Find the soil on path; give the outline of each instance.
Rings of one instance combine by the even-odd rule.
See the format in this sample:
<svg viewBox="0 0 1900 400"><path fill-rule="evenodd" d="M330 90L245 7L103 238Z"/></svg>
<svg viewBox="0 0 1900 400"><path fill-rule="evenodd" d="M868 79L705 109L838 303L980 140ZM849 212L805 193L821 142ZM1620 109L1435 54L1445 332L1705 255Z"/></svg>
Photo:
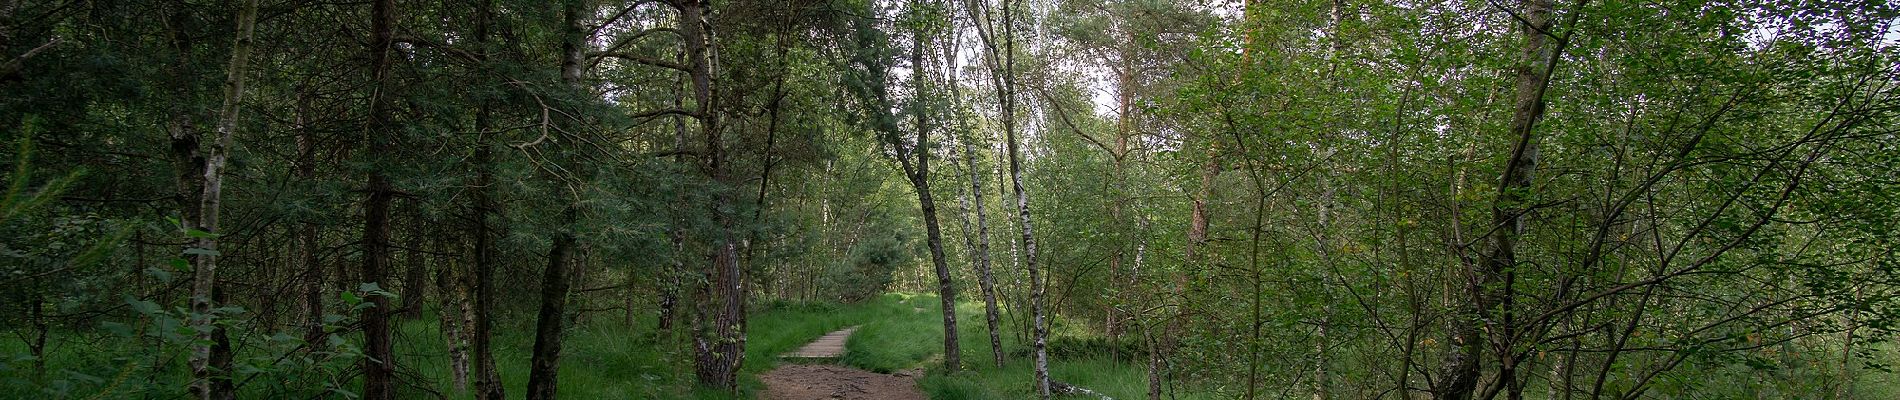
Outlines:
<svg viewBox="0 0 1900 400"><path fill-rule="evenodd" d="M833 365L799 364L782 366L760 376L766 387L763 400L924 400L928 398L916 387L915 372L902 372L895 374L881 374L848 367Z"/></svg>
<svg viewBox="0 0 1900 400"><path fill-rule="evenodd" d="M826 334L796 351L784 355L785 358L822 358L835 359L843 354L845 342L849 337L858 328L854 326Z"/></svg>
<svg viewBox="0 0 1900 400"><path fill-rule="evenodd" d="M905 371L894 374L882 374L843 366L811 364L787 364L761 375L761 379L765 385L764 400L921 400L928 399L916 386L915 376L919 374L918 370ZM828 334L799 350L784 356L788 358L821 359L835 358L842 355L845 341L856 328L852 327Z"/></svg>

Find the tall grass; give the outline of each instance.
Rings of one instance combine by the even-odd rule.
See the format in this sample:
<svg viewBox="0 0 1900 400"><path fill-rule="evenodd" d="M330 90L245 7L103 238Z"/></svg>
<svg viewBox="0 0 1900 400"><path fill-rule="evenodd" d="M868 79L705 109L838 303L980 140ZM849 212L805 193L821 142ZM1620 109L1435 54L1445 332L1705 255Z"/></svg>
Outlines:
<svg viewBox="0 0 1900 400"><path fill-rule="evenodd" d="M741 373L740 394L700 388L694 381L689 324L681 321L674 335L656 335L651 315L631 323L618 318L587 318L566 331L558 384L562 397L584 399L753 399L761 386L755 375L778 365L777 355L796 349L826 333L874 319L870 314L896 308L900 297L884 296L856 305L772 303L754 305L748 326L747 358ZM33 371L34 364L22 335L0 334L0 398L86 398L104 393L103 398L167 397L181 395L190 375L181 346L155 347L148 341L84 330L54 332L44 361L47 373L42 376ZM401 398L472 399L472 392L455 388L448 345L432 312L418 319L399 319L394 334ZM524 393L534 337L527 317L506 314L494 331L494 355L505 389L514 397ZM309 374L269 365L258 365L266 370L239 371L242 398L310 397L309 393L322 393L330 383L299 378ZM239 346L239 360L277 357L252 344ZM336 377L335 390L354 391L361 387L347 375ZM234 340L256 342L264 335L235 335ZM360 344L359 334L346 339ZM345 397L342 392L330 392L330 397Z"/></svg>
<svg viewBox="0 0 1900 400"><path fill-rule="evenodd" d="M929 372L918 381L921 389L937 400L1016 399L1033 398L1028 350L1014 330L1003 333L1003 350L1009 362L1001 367L993 366L980 303L958 304L963 370L949 375L942 366L942 324L938 298L929 295L887 294L854 305L779 303L754 304L747 329L748 349L738 394L700 388L694 381L687 324L679 326L674 335L656 335L652 316L630 323L617 318L586 318L567 332L559 384L562 397L581 399L683 399L728 400L755 399L761 385L756 376L781 364L777 356L794 350L824 334L850 326L860 327L846 343L846 354L836 362L872 371L889 372L922 368ZM0 333L0 398L126 398L179 396L190 378L181 347L151 347L153 342L88 330L55 330L46 355L46 374L36 374L22 334ZM1145 368L1140 362L1117 361L1101 338L1086 329L1056 319L1051 364L1054 379L1084 387L1118 399L1143 399L1146 392ZM1737 367L1687 371L1678 378L1698 380L1667 385L1655 392L1660 396L1730 398L1787 397L1795 393L1835 393L1833 389L1797 386L1824 383L1825 365L1765 372ZM402 321L396 332L402 398L471 398L452 386L448 349L432 316ZM242 398L282 398L289 394L323 393L328 384L341 391L357 390L361 383L351 383L353 366L344 365L339 375L300 373L292 367L262 363L255 366L282 370L240 371L240 381L253 376L241 390ZM517 397L524 391L533 336L526 319L514 315L495 331L495 356L506 390ZM1895 398L1895 375L1866 371L1841 390L1845 399ZM239 359L275 358L258 344L273 340L257 334L233 337L241 343ZM1178 399L1215 399L1217 389L1189 384L1170 391ZM1881 342L1879 361L1891 362L1894 344ZM1763 374L1774 374L1788 385L1761 385ZM1531 398L1544 398L1543 392L1531 391Z"/></svg>
<svg viewBox="0 0 1900 400"><path fill-rule="evenodd" d="M747 355L741 370L740 395L701 388L694 382L689 323L681 320L674 335L655 335L651 317L640 319L631 326L619 318L590 319L570 328L566 336L558 383L562 397L590 399L753 399L762 386L755 375L778 366L778 355L790 352L826 333L868 321L874 311L894 308L898 298L888 296L849 306L826 303L791 303L777 302L755 305L747 323ZM426 378L431 388L450 388L452 384L448 354L431 318L425 318L403 325L404 339L427 338L424 342L409 343L407 365L415 366L419 375ZM506 390L518 394L525 389L533 339L531 330L496 330L496 359ZM450 398L471 398L469 393L450 393ZM418 388L413 395L433 395Z"/></svg>
<svg viewBox="0 0 1900 400"><path fill-rule="evenodd" d="M934 296L922 296L903 294L890 294L882 297L875 305L864 310L865 321L846 342L846 353L838 360L847 365L876 372L885 373L919 367L929 360L941 361L943 330L939 299Z"/></svg>
<svg viewBox="0 0 1900 400"><path fill-rule="evenodd" d="M863 313L870 318L846 343L847 352L839 361L848 365L877 372L889 372L923 367L931 372L919 380L919 386L934 400L1018 399L1034 398L1030 360L1023 356L1029 349L1007 325L1000 340L1008 362L1000 368L993 365L982 303L961 301L957 306L959 344L962 351L962 371L946 375L943 369L941 303L935 295L891 294L884 299L897 299L895 303L880 303ZM1120 399L1144 399L1147 387L1145 365L1115 361L1111 353L1086 349L1061 351L1051 357L1051 374L1054 379L1083 387ZM1082 329L1052 329L1055 341L1063 343L1087 343L1101 340ZM1178 399L1214 399L1212 395L1184 389L1175 392ZM1058 328L1073 327L1054 320Z"/></svg>

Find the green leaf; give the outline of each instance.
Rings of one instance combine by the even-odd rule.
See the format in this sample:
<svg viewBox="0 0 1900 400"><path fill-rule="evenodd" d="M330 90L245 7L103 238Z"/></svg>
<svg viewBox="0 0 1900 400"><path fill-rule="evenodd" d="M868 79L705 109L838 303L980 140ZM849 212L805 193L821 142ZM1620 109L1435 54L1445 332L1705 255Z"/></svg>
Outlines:
<svg viewBox="0 0 1900 400"><path fill-rule="evenodd" d="M149 315L162 313L162 308L156 303L148 301L140 300L130 295L125 295L125 301L134 311L144 315Z"/></svg>
<svg viewBox="0 0 1900 400"><path fill-rule="evenodd" d="M170 282L172 279L172 275L170 271L162 268L152 267L153 268L148 268L143 271L146 274L161 282Z"/></svg>
<svg viewBox="0 0 1900 400"><path fill-rule="evenodd" d="M400 298L398 294L381 289L378 283L370 282L359 285L359 290L370 296L378 296L387 298L394 301Z"/></svg>
<svg viewBox="0 0 1900 400"><path fill-rule="evenodd" d="M200 248L188 248L183 251L183 253L189 255L218 256L222 254L215 250Z"/></svg>
<svg viewBox="0 0 1900 400"><path fill-rule="evenodd" d="M185 233L188 237L197 238L216 238L220 236L218 234L196 229L186 229Z"/></svg>
<svg viewBox="0 0 1900 400"><path fill-rule="evenodd" d="M107 321L100 324L101 329L120 337L128 337L133 335L133 329L128 325L122 323Z"/></svg>

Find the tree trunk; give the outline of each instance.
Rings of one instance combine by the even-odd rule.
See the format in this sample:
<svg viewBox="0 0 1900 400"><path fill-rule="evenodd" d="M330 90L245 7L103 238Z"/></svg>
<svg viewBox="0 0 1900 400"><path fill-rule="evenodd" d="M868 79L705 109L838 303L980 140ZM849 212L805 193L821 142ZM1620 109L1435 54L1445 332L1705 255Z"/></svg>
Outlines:
<svg viewBox="0 0 1900 400"><path fill-rule="evenodd" d="M961 355L957 327L954 284L942 246L942 235L936 207L930 188L929 164L930 146L930 128L925 103L925 77L928 73L925 61L926 50L922 31L913 35L913 49L911 59L913 71L912 78L914 86L913 111L917 141L911 150L916 156L915 168L911 168L911 163L900 161L917 195L926 229L926 241L936 276L944 329L943 343L944 367L947 373L953 373L961 368ZM913 12L922 4L918 1L911 1ZM893 146L903 146L900 142Z"/></svg>
<svg viewBox="0 0 1900 400"><path fill-rule="evenodd" d="M543 273L541 300L536 325L536 338L533 349L526 397L531 400L550 400L556 398L558 386L558 372L569 288L570 261L577 241L571 227L578 219L577 205L570 205L563 211L561 219L563 230L555 235L549 254L548 264Z"/></svg>
<svg viewBox="0 0 1900 400"><path fill-rule="evenodd" d="M733 236L737 221L730 211L734 200L729 191L721 191L708 206L718 227L711 235L709 265L696 307L694 344L696 377L701 384L714 388L737 392L736 375L743 363L745 343L744 331L745 305L744 272L740 264L737 239ZM726 163L713 84L713 74L716 62L708 5L705 0L685 0L676 4L680 12L681 35L685 44L695 103L695 109L705 143L705 175L717 185L730 187L737 185Z"/></svg>
<svg viewBox="0 0 1900 400"><path fill-rule="evenodd" d="M216 276L219 239L219 220L224 171L237 127L248 61L252 49L254 28L257 17L258 0L246 1L237 18L236 34L223 88L223 103L219 110L216 137L202 166L202 191L198 196L198 222L195 229L209 234L192 233L196 239L193 248L186 251L193 259L192 297L191 301L192 321L198 334L198 343L194 344L191 360L194 379L192 387L195 397L206 400L235 399L236 393L231 381L232 368L231 349L223 328L214 323L214 311L220 299Z"/></svg>
<svg viewBox="0 0 1900 400"><path fill-rule="evenodd" d="M1464 304L1452 320L1455 325L1452 340L1456 348L1444 364L1446 383L1435 392L1439 399L1468 399L1474 394L1479 377L1486 332L1492 335L1489 345L1499 364L1496 379L1503 380L1514 396L1522 392L1516 371L1515 271L1517 237L1523 233L1528 193L1533 187L1533 175L1539 156L1533 129L1545 109L1543 96L1562 46L1548 46L1551 9L1551 0L1523 0L1521 35L1525 41L1516 68L1516 88L1509 134L1516 141L1502 173L1492 209L1491 227L1484 256L1477 264L1468 264Z"/></svg>
<svg viewBox="0 0 1900 400"><path fill-rule="evenodd" d="M973 242L966 237L966 246L971 248L972 258L979 281L979 288L984 298L986 323L994 366L1001 369L1004 364L1004 356L1000 341L1000 311L997 303L990 257L990 242L985 203L983 199L982 178L979 173L976 159L979 153L973 135L965 126L963 130L962 156L969 174L970 189L972 205L968 209L976 215L976 233ZM952 98L952 104L962 104L960 79L956 77L958 69L955 51L956 45L945 47L945 60L950 66L948 72L951 76L949 88ZM963 220L967 233L969 220L966 214Z"/></svg>
<svg viewBox="0 0 1900 400"><path fill-rule="evenodd" d="M669 235L673 251L673 255L670 265L671 269L666 272L659 283L657 330L660 336L671 336L676 318L680 293L683 287L681 276L686 273L685 256L685 219L677 214L684 214L684 208L687 203L686 192L682 191L676 196L675 213ZM684 118L674 118L675 139L674 148L674 162L682 166L687 165L686 154L686 146L690 135ZM676 82L673 104L675 108L684 109L684 93L676 89L686 82ZM684 55L678 54L675 61L684 64Z"/></svg>
<svg viewBox="0 0 1900 400"><path fill-rule="evenodd" d="M579 220L582 193L570 192L571 202L562 212L549 254L548 264L543 272L542 290L536 326L536 338L532 354L527 392L527 400L550 400L557 397L559 362L563 344L563 333L567 319L566 309L573 268L570 264L577 246L574 229ZM581 82L588 36L587 19L595 12L589 0L565 0L563 6L561 81L573 90L586 92Z"/></svg>
<svg viewBox="0 0 1900 400"><path fill-rule="evenodd" d="M325 272L320 260L320 249L319 227L316 221L306 220L298 223L299 261L302 267L301 282L304 338L307 343L320 343L326 333L324 329L323 289L325 280ZM309 182L316 180L316 138L314 130L308 126L305 119L310 115L307 93L300 89L298 97L297 121L298 125L296 174L299 180Z"/></svg>
<svg viewBox="0 0 1900 400"><path fill-rule="evenodd" d="M1034 353L1034 380L1035 390L1039 398L1048 399L1051 395L1047 348L1047 331L1044 312L1044 287L1037 263L1038 255L1033 229L1031 210L1022 177L1021 152L1017 143L1014 113L1015 109L1014 46L1013 7L1005 0L1002 12L1003 22L1000 79L995 79L1001 105L1000 113L1004 128L1010 178L1022 234L1023 262L1028 273L1030 297L1029 301L1032 317L1032 346ZM1000 51L992 46L992 53Z"/></svg>
<svg viewBox="0 0 1900 400"><path fill-rule="evenodd" d="M675 260L669 264L673 268L663 276L659 284L658 319L656 329L659 336L671 336L676 318L680 292L683 283L678 275L685 273L685 266L683 261L684 247L684 241L683 228L676 226L669 235L671 239Z"/></svg>
<svg viewBox="0 0 1900 400"><path fill-rule="evenodd" d="M927 162L929 150L918 148L917 175L912 178L913 185L917 192L926 227L927 244L932 256L932 262L938 282L938 290L943 315L945 368L952 373L960 368L961 364L955 305L956 297L953 281L942 246L941 231L935 203L930 191ZM920 144L927 141L927 133L919 131ZM921 114L919 114L919 128L923 124Z"/></svg>
<svg viewBox="0 0 1900 400"><path fill-rule="evenodd" d="M999 115L1005 134L1006 144L997 146L998 159L1007 159L1011 169L1012 192L1016 195L1022 216L1027 217L1027 202L1020 183L1019 164L1015 148L1014 44L1013 14L1009 0L1003 0L1000 26L992 17L993 10L984 2L969 1L966 7L984 50L984 62L990 73L990 82L999 100ZM1000 346L993 275L985 273L986 316L991 327L993 351ZM1044 348L1037 344L1036 351L1035 385L1039 396L1047 399L1049 386ZM1013 240L1009 242L1012 262L1021 262L1017 242ZM1033 239L1029 225L1020 223L1025 239ZM980 184L975 182L976 174L973 169L972 186L980 196ZM999 164L995 172L1000 186L1004 183ZM1002 355L994 353L995 361L1001 366ZM1040 315L1040 307L1032 307L1034 314ZM1029 258L1033 259L1033 247L1028 247ZM1028 222L1026 217L1018 222Z"/></svg>
<svg viewBox="0 0 1900 400"><path fill-rule="evenodd" d="M496 259L494 232L489 221L496 206L492 197L494 178L490 133L489 105L485 99L477 112L476 129L482 133L474 161L477 166L476 188L473 198L472 220L474 264L470 273L473 323L469 333L470 348L473 352L476 398L484 400L500 400L505 398L505 392L495 360L492 342L496 295L494 286Z"/></svg>
<svg viewBox="0 0 1900 400"><path fill-rule="evenodd" d="M187 231L199 229L202 206L204 167L206 162L201 145L202 137L194 125L186 102L192 95L189 84L184 83L189 77L191 45L185 35L175 34L175 45L181 54L177 64L173 66L173 79L177 79L178 89L176 105L171 111L173 117L167 124L175 173L177 199L180 210L179 228ZM211 387L207 381L210 350L207 346L193 344L190 362L194 372L193 391L201 398L208 398L208 390L200 390ZM203 295L194 285L191 305L195 311L203 298L208 310L210 286L216 283L207 279ZM195 326L210 326L211 321L194 319L190 322ZM182 251L189 251L200 245L193 240ZM182 254L195 262L198 255ZM207 337L200 337L200 342L208 343ZM207 376L200 376L199 372L205 372Z"/></svg>
<svg viewBox="0 0 1900 400"><path fill-rule="evenodd" d="M420 201L411 200L410 205L410 236L407 242L407 257L402 296L404 317L408 319L417 319L421 317L427 286L425 258L421 249L424 237L423 230L424 224Z"/></svg>
<svg viewBox="0 0 1900 400"><path fill-rule="evenodd" d="M1117 115L1115 149L1111 155L1114 168L1110 191L1114 196L1108 204L1109 217L1105 231L1118 233L1114 238L1114 247L1109 256L1109 271L1112 281L1119 286L1112 295L1104 323L1105 335L1110 343L1118 344L1123 330L1123 320L1128 318L1119 314L1126 307L1128 294L1122 291L1135 289L1138 282L1133 274L1124 269L1128 239L1132 236L1127 229L1124 207L1130 207L1132 199L1127 192L1127 166L1134 121L1134 95L1137 71L1133 63L1134 52L1129 49L1136 44L1133 29L1125 29L1123 42L1117 46L1119 65L1116 69L1116 109ZM1117 344L1113 357L1119 361L1121 353Z"/></svg>
<svg viewBox="0 0 1900 400"><path fill-rule="evenodd" d="M464 393L468 387L469 364L466 332L465 328L468 324L465 318L470 315L471 308L467 301L469 296L460 283L465 280L457 267L456 258L443 256L438 258L435 281L438 294L438 321L442 336L449 353L451 374L454 389L457 394ZM431 242L437 254L453 254L447 251L447 243L440 231L435 231L435 238ZM455 250L461 250L459 240Z"/></svg>
<svg viewBox="0 0 1900 400"><path fill-rule="evenodd" d="M985 207L982 197L981 181L974 158L977 153L974 146L966 142L963 149L964 159L970 174L972 206L967 207L967 212L974 213L976 218L976 230L974 238L966 237L966 246L971 248L972 261L979 280L979 288L983 296L985 307L985 317L993 364L998 368L1002 368L1004 364L1004 356L1000 341L1000 311L997 303L990 257L990 244ZM968 231L969 219L966 215L964 219L965 230Z"/></svg>
<svg viewBox="0 0 1900 400"><path fill-rule="evenodd" d="M491 145L493 140L490 100L485 97L478 101L474 124L479 138L473 161L477 172L473 201L472 216L474 264L469 276L474 308L471 312L473 321L468 337L473 354L475 398L481 400L504 400L505 392L493 354L492 334L495 299L494 279L496 255L489 218L497 207L493 199L494 169ZM488 59L489 32L494 4L492 0L482 0L476 11L475 41L478 47L477 57L485 63Z"/></svg>
<svg viewBox="0 0 1900 400"><path fill-rule="evenodd" d="M368 148L366 156L374 163L386 162L391 152L390 145L393 135L387 103L384 99L391 61L389 54L393 45L394 0L377 0L372 3L370 49L372 64L372 87L369 102ZM366 296L373 305L362 312L365 345L363 397L369 400L395 399L394 364L389 316L391 311L389 297L371 293ZM389 261L390 209L393 193L390 180L380 167L372 167L368 179L364 216L362 281L386 288L385 281Z"/></svg>
<svg viewBox="0 0 1900 400"><path fill-rule="evenodd" d="M1212 197L1216 179L1223 168L1220 161L1221 148L1218 139L1210 137L1206 140L1205 159L1201 165L1199 185L1192 196L1187 241L1184 248L1184 267L1197 268L1209 257L1205 254L1209 231L1208 204ZM1168 364L1166 359L1178 342L1183 323L1183 309L1176 307L1163 325L1155 351L1150 352L1151 364L1165 368ZM1189 275L1178 269L1172 275L1172 297L1182 300L1186 294ZM1159 400L1159 388L1164 384L1159 379L1165 379L1169 374L1150 374L1150 386L1157 389L1151 392L1150 400Z"/></svg>
<svg viewBox="0 0 1900 400"><path fill-rule="evenodd" d="M36 380L45 378L46 368L46 362L45 351L50 334L50 324L47 320L45 309L45 295L39 287L35 287L31 296L28 316L34 335L29 344L29 353L33 358L33 378Z"/></svg>

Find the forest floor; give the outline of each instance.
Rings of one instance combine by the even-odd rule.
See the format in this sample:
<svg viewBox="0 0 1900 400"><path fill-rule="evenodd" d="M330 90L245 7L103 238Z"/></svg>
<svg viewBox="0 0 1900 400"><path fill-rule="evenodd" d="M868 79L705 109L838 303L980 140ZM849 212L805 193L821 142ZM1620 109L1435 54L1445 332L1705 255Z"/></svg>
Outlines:
<svg viewBox="0 0 1900 400"><path fill-rule="evenodd" d="M921 368L889 374L876 373L855 368L833 365L788 364L762 374L760 378L766 389L762 394L764 400L884 399L899 400L923 400L927 397L916 387L916 376L923 374ZM789 359L820 360L834 360L844 354L846 341L858 327L854 326L824 335L796 351L784 355Z"/></svg>
<svg viewBox="0 0 1900 400"><path fill-rule="evenodd" d="M760 376L766 388L761 398L765 400L923 400L928 399L917 386L916 377L922 370L904 371L893 374L882 374L844 366L815 364L793 364L779 367Z"/></svg>

